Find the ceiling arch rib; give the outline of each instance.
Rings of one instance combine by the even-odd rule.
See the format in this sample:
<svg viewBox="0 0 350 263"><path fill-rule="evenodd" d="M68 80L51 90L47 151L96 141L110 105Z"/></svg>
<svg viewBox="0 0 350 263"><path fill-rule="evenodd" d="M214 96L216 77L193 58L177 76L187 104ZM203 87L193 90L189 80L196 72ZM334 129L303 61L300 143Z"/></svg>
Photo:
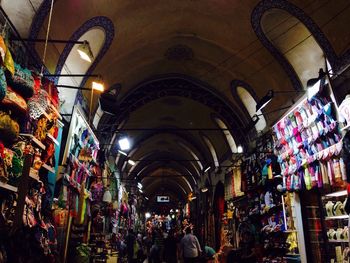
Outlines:
<svg viewBox="0 0 350 263"><path fill-rule="evenodd" d="M172 172L176 171L176 177L182 178L182 177L186 179L192 187L196 185L197 184L197 180L199 175L193 174L193 172L187 167L178 162L153 162L150 164L142 164L137 167L137 170L131 175L135 177L133 178L141 179L148 176L153 172L158 169L163 167L167 167L173 170L172 171ZM130 174L125 174L125 175L130 177ZM171 174L164 174L167 175L173 175ZM191 179L190 181L187 179Z"/></svg>
<svg viewBox="0 0 350 263"><path fill-rule="evenodd" d="M186 155L176 154L173 152L151 152L144 155L140 158L136 159L136 165L132 166L128 171L128 174L133 174L134 171L138 165L138 164L145 163L143 164L148 164L161 161L162 162L178 162L182 164L186 169L189 173L194 174L198 176L201 174L200 169L199 171L195 165L195 162L191 161L187 161L186 159L180 159L185 157L184 156ZM157 159L152 159L156 156L158 156ZM189 169L188 165L190 165ZM192 170L191 172L189 171Z"/></svg>
<svg viewBox="0 0 350 263"><path fill-rule="evenodd" d="M142 182L146 185L145 188L144 193L148 196L152 196L156 194L161 195L163 191L159 188L160 185L165 188L169 191L164 191L164 195L169 195L167 194L171 193L179 199L185 200L188 195L190 192L186 191L177 181L171 180L167 180L167 182L162 181L162 179L160 179L156 178L151 180L153 181L149 184Z"/></svg>
<svg viewBox="0 0 350 263"><path fill-rule="evenodd" d="M257 102L246 88L241 86L236 87L236 89L238 95L248 112L251 118L252 116L256 115L260 116L258 121L255 125L255 127L258 132L263 131L266 127L267 126L265 118L261 110L257 111L256 112L256 108Z"/></svg>
<svg viewBox="0 0 350 263"><path fill-rule="evenodd" d="M168 167L179 173L175 174L173 174L177 177L181 178L186 181L187 181L191 188L195 186L197 183L197 179L199 175L198 175L192 172L190 168L183 164L178 162L172 161L174 162L161 162L157 161L159 162L152 162L151 164L147 163L144 163L140 162L136 164L137 166L134 170L132 174L125 172L121 174L126 178L135 178L143 180L142 179L142 178L147 177L155 170L162 167ZM191 179L190 181L187 179ZM165 175L168 176L168 174ZM169 175L172 176L172 174Z"/></svg>
<svg viewBox="0 0 350 263"><path fill-rule="evenodd" d="M214 120L217 124L219 128L223 129L223 133L229 146L232 153L236 153L237 151L237 146L235 141L232 135L228 129L227 125L218 117L216 116L213 117Z"/></svg>
<svg viewBox="0 0 350 263"><path fill-rule="evenodd" d="M204 135L202 135L202 137L205 143L210 151L212 158L214 166L217 167L219 166L219 163L216 151L214 146L208 137Z"/></svg>
<svg viewBox="0 0 350 263"><path fill-rule="evenodd" d="M201 160L195 152L187 145L180 141L176 142L189 153L194 159L195 160L199 160L197 161L196 161L198 165L200 170L202 171L204 168L203 164L202 164Z"/></svg>
<svg viewBox="0 0 350 263"><path fill-rule="evenodd" d="M195 137L189 132L177 131L178 130L168 131L149 130L141 133L143 134L135 138L133 144L133 149L127 154L132 157L140 147L145 144L149 140L155 137L165 135L170 135L174 137L174 140L178 141L180 146L186 145L185 150L191 154L191 152L196 152L196 156L200 157L196 159L206 160L209 155L209 151L206 155L206 148L201 145L199 140L198 142ZM111 141L112 146L117 144L117 137L115 137L115 141ZM113 153L118 154L118 151ZM118 147L113 147L116 149ZM122 157L124 156L119 156Z"/></svg>
<svg viewBox="0 0 350 263"><path fill-rule="evenodd" d="M191 133L187 132L174 131L170 132L170 131L166 132L166 131L162 132L156 131L149 131L141 134L143 135L136 138L134 143L133 148L128 154L129 158L133 159L135 155L140 151L144 151L144 149L147 149L147 143L153 139L157 139L159 135L166 136L164 135L174 137L173 142L180 142L179 146L183 145L187 145L184 154L178 153L183 157L177 157L176 159L184 159L183 155L184 156L189 155L190 158L193 158L191 153L197 152L199 155L195 155L196 159L201 160L207 160L210 155L209 150L206 155L206 148L199 144L195 138ZM118 165L119 167L124 165L124 162L127 162L127 157L118 153L117 157ZM142 157L136 157L136 159L146 158L144 152ZM199 173L198 168L193 164L194 169ZM174 157L168 156L166 157L170 159L174 159ZM199 164L199 169L202 170L201 166ZM130 169L135 170L135 166ZM160 157L164 159L164 156ZM190 162L193 163L198 163L196 162ZM154 153L150 153L149 155ZM200 158L197 157L200 156Z"/></svg>
<svg viewBox="0 0 350 263"><path fill-rule="evenodd" d="M235 127L233 130L234 137L243 141L246 139L242 130L243 125L239 117L235 114L234 107L224 99L219 96L216 92L207 88L204 88L204 84L186 76L180 75L168 75L166 76L159 76L154 79L144 82L139 85L122 98L119 105L119 110L116 115L115 123L119 123L131 113L140 107L154 100L167 96L178 96L192 99L201 103L212 109L226 121L229 127Z"/></svg>

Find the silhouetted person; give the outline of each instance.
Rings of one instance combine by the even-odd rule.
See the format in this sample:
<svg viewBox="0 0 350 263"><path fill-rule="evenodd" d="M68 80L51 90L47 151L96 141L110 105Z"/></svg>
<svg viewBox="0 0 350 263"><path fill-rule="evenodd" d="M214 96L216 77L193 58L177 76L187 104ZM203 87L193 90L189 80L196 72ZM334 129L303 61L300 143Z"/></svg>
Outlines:
<svg viewBox="0 0 350 263"><path fill-rule="evenodd" d="M165 240L164 245L164 261L168 263L177 263L177 241L174 235L174 231L172 230L170 230L168 236Z"/></svg>
<svg viewBox="0 0 350 263"><path fill-rule="evenodd" d="M133 232L133 229L129 229L128 234L125 239L125 240L127 247L127 254L128 262L130 263L134 262L134 245L136 241L136 238Z"/></svg>

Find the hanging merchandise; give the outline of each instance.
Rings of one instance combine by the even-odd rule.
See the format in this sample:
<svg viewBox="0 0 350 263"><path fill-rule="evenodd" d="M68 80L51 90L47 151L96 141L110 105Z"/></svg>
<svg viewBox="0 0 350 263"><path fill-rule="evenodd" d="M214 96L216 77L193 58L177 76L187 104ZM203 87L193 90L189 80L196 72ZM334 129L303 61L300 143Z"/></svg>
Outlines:
<svg viewBox="0 0 350 263"><path fill-rule="evenodd" d="M343 122L345 122L345 127L349 127L350 125L350 94L345 97L345 98L339 106L340 121Z"/></svg>
<svg viewBox="0 0 350 263"><path fill-rule="evenodd" d="M108 190L103 184L103 176L109 177L108 173L103 175L101 169L102 164L98 163L97 155L99 148L99 142L78 107L74 107L69 129L65 150L64 151L62 163L67 166L64 172L63 185L61 189L61 193L67 192L67 203L65 207L68 211L69 218L66 226L68 230L64 234L69 237L70 235L70 230L87 229L88 235L81 233L75 235L74 242L70 243L72 238L65 238L66 242L64 255L67 255L67 260L73 260L77 246L82 243L86 243L91 232L93 241L97 234L102 234L109 229L108 208L107 201L112 201L112 196L108 194ZM49 105L54 105L57 103L55 97L57 94L52 89L52 85L46 83L45 87L47 94L54 94L54 97L49 100ZM72 221L72 228L68 223ZM92 232L90 227L92 224Z"/></svg>
<svg viewBox="0 0 350 263"><path fill-rule="evenodd" d="M33 96L34 92L34 79L30 70L23 68L18 64L14 63L15 70L14 74L9 73L7 76L9 86L10 86L19 93L25 98L29 98Z"/></svg>
<svg viewBox="0 0 350 263"><path fill-rule="evenodd" d="M342 143L341 136L335 116L334 109L334 104L328 95L324 92L320 92L310 99L304 99L289 113L279 121L273 128L274 132L275 147L284 178L284 188L290 191L317 188L322 188L326 186L339 186L343 185L343 181L346 176L341 168L342 159L340 155L342 147Z"/></svg>
<svg viewBox="0 0 350 263"><path fill-rule="evenodd" d="M51 204L52 192L48 183L48 173L51 171L55 177L54 161L51 154L56 147L47 139L48 129L42 132L43 136L36 137L35 131L40 124L37 119L27 118L29 109L27 101L34 93L32 72L15 63L15 71L9 73L8 69L1 68L1 72L6 71L5 75L1 73L2 87L0 106L1 110L0 115L0 195L11 192L19 193L11 200L13 208L11 213L0 222L0 228L9 225L16 227L17 231L1 233L6 238L6 242L0 244L6 251L8 262L26 262L32 260L43 263L55 253L55 229L51 223ZM55 128L57 116L46 120L50 125L50 129ZM5 203L8 198L1 198L1 213L6 211ZM47 118L51 112L40 112L40 118ZM11 70L12 62L8 54L8 66ZM27 243L33 244L29 249ZM14 241L17 246L12 246ZM4 83L4 76L7 83ZM5 94L3 91L6 86Z"/></svg>

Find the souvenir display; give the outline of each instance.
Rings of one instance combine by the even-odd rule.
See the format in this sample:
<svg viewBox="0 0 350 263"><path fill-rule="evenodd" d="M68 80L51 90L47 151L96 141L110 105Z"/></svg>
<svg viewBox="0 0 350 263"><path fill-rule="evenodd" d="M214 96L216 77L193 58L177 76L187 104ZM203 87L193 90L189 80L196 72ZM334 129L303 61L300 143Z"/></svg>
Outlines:
<svg viewBox="0 0 350 263"><path fill-rule="evenodd" d="M343 185L346 178L346 172L342 168L344 165L344 161L341 157L342 143L340 131L335 116L333 103L328 97L319 93L310 99L304 100L288 114L284 117L273 127L274 133L275 147L281 167L284 180L283 188L289 191L317 188L321 188L329 186L339 186Z"/></svg>
<svg viewBox="0 0 350 263"><path fill-rule="evenodd" d="M56 129L58 113L50 117L51 111L42 111L38 115L40 120L26 117L31 108L27 101L34 93L34 79L31 71L13 62L9 49L2 42L0 37L0 50L4 51L3 61L5 65L0 68L0 172L0 189L1 217L0 224L1 234L0 245L0 253L2 257L6 256L8 262L45 262L56 253L56 241L55 228L51 221L52 216L51 211L52 192L49 187L48 180L49 171L55 173L53 154L56 146L51 142L56 139L55 133L50 131ZM17 231L9 231L8 227L13 227ZM37 87L40 89L40 79ZM57 107L53 112L58 112ZM34 131L41 128L40 132ZM57 90L54 84L53 88Z"/></svg>

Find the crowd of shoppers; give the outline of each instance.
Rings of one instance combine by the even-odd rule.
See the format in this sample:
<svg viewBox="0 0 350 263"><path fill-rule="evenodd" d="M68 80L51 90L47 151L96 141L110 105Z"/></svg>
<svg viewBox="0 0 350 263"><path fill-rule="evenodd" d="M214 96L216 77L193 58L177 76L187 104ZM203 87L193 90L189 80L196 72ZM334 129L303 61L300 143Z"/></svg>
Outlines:
<svg viewBox="0 0 350 263"><path fill-rule="evenodd" d="M145 262L152 263L160 263L164 262L169 263L176 263L180 261L185 263L200 262L208 262L214 258L215 252L212 248L205 246L202 248L196 236L192 233L192 229L188 227L183 231L177 231L174 229L170 229L170 231L166 232L161 229L156 227L150 232L146 234L134 233L133 229L129 229L127 234L123 240L116 235L113 236L113 242L116 248L119 252L119 262L123 262L123 260L127 260L128 263L141 263Z"/></svg>

